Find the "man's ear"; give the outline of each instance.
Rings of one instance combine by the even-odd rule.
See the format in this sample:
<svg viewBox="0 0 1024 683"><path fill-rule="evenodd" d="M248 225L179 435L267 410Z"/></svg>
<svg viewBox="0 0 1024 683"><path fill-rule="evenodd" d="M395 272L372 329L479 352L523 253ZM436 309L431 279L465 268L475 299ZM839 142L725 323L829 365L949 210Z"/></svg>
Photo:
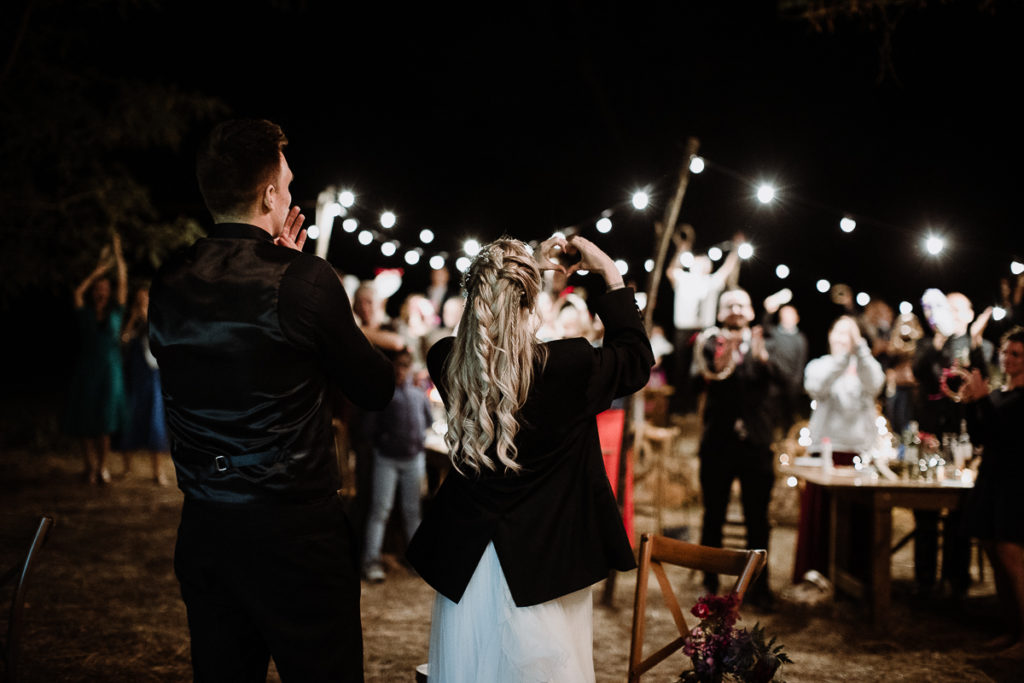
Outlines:
<svg viewBox="0 0 1024 683"><path fill-rule="evenodd" d="M269 213L273 211L275 203L278 200L276 187L272 184L268 184L263 189L261 196L261 211L264 213Z"/></svg>

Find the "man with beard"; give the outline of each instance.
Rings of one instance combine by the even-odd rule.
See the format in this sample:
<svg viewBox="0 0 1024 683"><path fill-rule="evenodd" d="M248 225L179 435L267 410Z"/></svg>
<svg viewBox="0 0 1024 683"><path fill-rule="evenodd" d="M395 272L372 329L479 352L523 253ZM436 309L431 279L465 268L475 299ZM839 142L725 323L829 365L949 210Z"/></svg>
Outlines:
<svg viewBox="0 0 1024 683"><path fill-rule="evenodd" d="M708 335L709 341L698 351L704 355L704 376L708 383L704 417L704 429L699 451L701 486L704 510L701 544L721 548L723 529L733 481L739 478L747 548L768 549L769 531L768 509L774 480L773 453L771 449L774 423L769 397L781 379L780 370L770 358L761 326L749 326L755 317L749 294L741 289L731 289L720 295L717 320L723 326L718 335ZM768 582L768 567L748 590L745 602L769 610L773 601ZM708 574L703 581L709 591L718 592L718 575Z"/></svg>

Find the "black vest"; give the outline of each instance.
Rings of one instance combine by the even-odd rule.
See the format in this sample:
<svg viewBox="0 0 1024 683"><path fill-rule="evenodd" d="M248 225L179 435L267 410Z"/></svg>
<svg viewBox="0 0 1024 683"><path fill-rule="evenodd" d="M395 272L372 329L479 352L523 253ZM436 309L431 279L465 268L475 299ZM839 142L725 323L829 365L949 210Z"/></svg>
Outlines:
<svg viewBox="0 0 1024 683"><path fill-rule="evenodd" d="M332 494L339 487L327 396L327 379L314 353L286 339L279 320L278 291L287 269L315 257L272 244L269 234L251 226L217 225L210 238L202 239L163 265L151 289L150 330L152 349L160 367L169 434L180 487L189 498L230 503L310 499Z"/></svg>

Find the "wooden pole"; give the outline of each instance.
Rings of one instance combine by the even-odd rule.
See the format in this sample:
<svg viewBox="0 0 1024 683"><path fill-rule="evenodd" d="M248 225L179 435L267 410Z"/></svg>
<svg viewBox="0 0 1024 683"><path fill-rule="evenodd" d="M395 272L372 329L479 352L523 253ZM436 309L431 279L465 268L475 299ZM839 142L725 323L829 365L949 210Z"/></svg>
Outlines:
<svg viewBox="0 0 1024 683"><path fill-rule="evenodd" d="M653 313L669 247L676 229L676 225L690 176L689 165L699 148L699 139L690 136L687 141L683 160L675 193L672 199L666 207L663 222L655 229L656 243L654 257L654 266L649 274L647 286L647 298L644 313L645 327L649 334L653 326ZM620 510L624 507L628 458L642 442L644 422L644 396L642 391L635 393L627 405L619 461L617 494ZM601 603L608 607L613 607L616 571L611 571L605 585Z"/></svg>
<svg viewBox="0 0 1024 683"><path fill-rule="evenodd" d="M676 230L676 225L690 177L689 165L692 159L696 155L699 148L699 142L698 138L690 137L687 141L684 157L675 194L672 200L666 207L661 230L657 232L658 242L655 247L654 260L654 265L648 277L647 291L647 298L644 317L646 327L650 332L653 322L653 314L657 300L657 296L669 248Z"/></svg>

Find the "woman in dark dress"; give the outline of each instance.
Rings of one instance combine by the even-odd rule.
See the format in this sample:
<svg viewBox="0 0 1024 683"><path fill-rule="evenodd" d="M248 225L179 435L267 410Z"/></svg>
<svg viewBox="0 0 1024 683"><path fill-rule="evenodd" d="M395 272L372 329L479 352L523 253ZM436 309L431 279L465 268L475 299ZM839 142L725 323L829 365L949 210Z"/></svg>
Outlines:
<svg viewBox="0 0 1024 683"><path fill-rule="evenodd" d="M111 247L103 250L96 268L81 282L74 292L75 315L79 334L79 351L69 388L63 418L63 431L79 440L86 466L85 477L91 483L109 483L110 477L106 462L110 450L111 436L125 427L127 409L121 355L120 336L127 294L127 274L119 237L115 234ZM112 284L107 274L113 268L117 284Z"/></svg>
<svg viewBox="0 0 1024 683"><path fill-rule="evenodd" d="M429 678L433 682L593 681L591 585L607 577L609 570L627 571L635 566L630 545L604 469L595 417L616 398L640 390L648 380L654 358L631 289L626 289L612 260L589 241L578 237L547 239L532 256L523 243L505 238L483 248L466 274L467 305L456 336L439 341L428 353L428 367L447 407L449 456L453 465L410 544L407 555L413 567L437 591L430 637ZM589 302L606 327L603 343L598 349L582 337L539 343L535 308L541 288L541 269L558 270L568 275L580 267L604 276L608 291ZM569 268L555 262L558 252L579 253L582 260Z"/></svg>
<svg viewBox="0 0 1024 683"><path fill-rule="evenodd" d="M131 471L133 455L137 452L147 452L151 461L152 479L157 485L164 486L167 482L160 465L161 454L169 454L169 449L159 371L157 362L150 350L148 327L149 286L144 283L135 290L130 313L121 335L129 412L129 420L122 432L119 447L122 452L125 474Z"/></svg>
<svg viewBox="0 0 1024 683"><path fill-rule="evenodd" d="M1021 493L1024 489L1024 444L1021 438L1021 428L1024 423L1024 328L1017 326L1003 335L998 355L1006 383L998 390L991 391L978 369L973 370L970 382L962 395L970 404L966 415L972 443L983 446L982 459L975 485L966 504L964 521L970 535L981 542L993 566L998 597L1007 610L1005 632L988 644L992 649L1002 649L1001 656L1024 659L1024 511L1021 504Z"/></svg>

